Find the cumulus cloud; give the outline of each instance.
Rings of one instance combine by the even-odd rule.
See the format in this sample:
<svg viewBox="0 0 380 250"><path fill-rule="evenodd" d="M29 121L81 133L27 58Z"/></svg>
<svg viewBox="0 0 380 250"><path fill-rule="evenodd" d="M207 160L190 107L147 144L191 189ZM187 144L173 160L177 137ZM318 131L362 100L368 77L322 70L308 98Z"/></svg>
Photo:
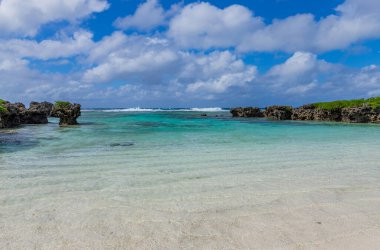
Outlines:
<svg viewBox="0 0 380 250"><path fill-rule="evenodd" d="M339 66L328 63L323 60L319 60L316 55L308 52L296 52L283 63L273 66L261 79L268 84L268 87L275 91L283 92L291 94L304 94L314 89L317 85L321 86L324 82L319 82L322 76L331 74L339 71Z"/></svg>
<svg viewBox="0 0 380 250"><path fill-rule="evenodd" d="M332 64L318 58L317 55L307 52L296 52L283 63L273 66L268 72L263 75L259 76L256 82L260 84L260 88L267 94L278 97L299 102L302 100L332 100L338 98L346 98L369 97L376 95L380 93L380 69L377 65L372 65L361 68L352 68L337 64Z"/></svg>
<svg viewBox="0 0 380 250"><path fill-rule="evenodd" d="M48 98L47 91L54 89L54 84L58 84L62 82L57 75L51 74L43 74L37 70L33 70L29 68L28 61L18 58L6 57L0 54L0 67L1 83L0 81L1 89L1 97L8 100L19 101L21 100L30 101L34 98L40 99L44 99Z"/></svg>
<svg viewBox="0 0 380 250"><path fill-rule="evenodd" d="M147 82L152 84L161 82L165 75L170 73L172 69L178 65L178 52L167 46L152 43L151 40L144 37L136 36L129 37L117 32L110 37L105 38L105 41L109 41L121 45L114 47L102 47L103 41L98 44L90 54L89 57L95 62L96 66L86 71L83 79L87 82L110 82L114 80L123 79L135 80L141 83Z"/></svg>
<svg viewBox="0 0 380 250"><path fill-rule="evenodd" d="M316 31L317 25L314 20L314 16L310 14L298 14L300 15L291 16L285 19L278 20L274 20L272 24L268 25L246 35L244 39L240 40L238 44L236 45L239 51L284 51L288 52L304 50L310 50L313 43L313 37Z"/></svg>
<svg viewBox="0 0 380 250"><path fill-rule="evenodd" d="M135 100L146 105L152 100L168 100L172 103L211 100L229 105L230 101L237 103L244 98L250 105L253 99L295 102L306 102L311 99L315 100L371 96L380 94L380 69L377 65L355 68L329 63L319 58L320 52L346 48L359 41L380 37L380 3L376 0L347 0L336 8L336 13L318 20L311 14L299 14L265 24L262 18L255 16L251 10L237 4L226 8L219 8L203 1L182 6L176 5L166 11L157 0L150 0L139 6L134 14L120 19L115 23L119 28L138 31L131 36L119 30L95 42L92 32L79 28L58 30L54 35L37 39L32 38L43 24L63 20L74 22L95 12L101 11L108 7L107 2L99 0L41 1L31 0L21 4L21 0L3 0L0 4L0 27L2 31L0 43L0 67L2 98L23 100L66 99L103 106L117 100L125 104L124 100ZM248 51L285 51L291 55L284 62L273 66L266 72L259 72L256 66L242 59ZM44 68L52 61L66 70L49 70L50 66ZM68 73L65 63L72 63L72 68ZM161 27L148 35L144 32L154 30ZM255 53L250 59L256 56L262 55Z"/></svg>
<svg viewBox="0 0 380 250"><path fill-rule="evenodd" d="M170 38L174 39L176 43L183 47L198 48L205 49L215 47L226 47L235 46L246 36L263 25L261 18L254 17L252 12L247 8L240 5L233 5L224 9L220 9L206 2L201 2L199 3L189 4L182 9L179 14L174 17L170 22L168 34Z"/></svg>
<svg viewBox="0 0 380 250"><path fill-rule="evenodd" d="M179 8L180 5L176 4L171 6L171 10L165 11L158 1L159 0L147 0L146 2L138 6L138 7L134 14L121 18L117 18L115 22L114 21L114 26L118 28L127 30L128 29L136 29L142 31L148 31L159 26L163 25L167 22L167 18L171 17Z"/></svg>
<svg viewBox="0 0 380 250"><path fill-rule="evenodd" d="M250 83L255 79L257 72L256 66L251 65L247 65L235 55L227 51L221 52L214 52L208 55L203 55L199 56L193 55L189 55L185 56L186 63L177 81L186 82L187 83L186 91L190 93L198 93L206 91L208 93L224 93L232 87L243 87Z"/></svg>
<svg viewBox="0 0 380 250"><path fill-rule="evenodd" d="M100 12L108 8L109 4L104 0L67 0L63 1L59 0L2 0L0 3L0 28L1 32L0 36L16 35L27 36L34 36L42 25L50 22L63 21L63 20L73 22L89 15L95 12Z"/></svg>
<svg viewBox="0 0 380 250"><path fill-rule="evenodd" d="M99 42L99 46L94 47L89 57L96 65L85 72L83 79L86 82L95 82L104 83L116 81L122 81L132 84L137 84L144 85L148 88L159 85L163 86L163 92L171 90L179 95L186 92L191 94L210 93L216 94L225 92L230 88L236 86L241 87L252 82L256 75L256 67L251 65L247 65L235 55L228 51L214 52L209 54L199 53L192 53L176 49L169 41L158 38L149 38L138 36L133 36L129 37L118 32L110 36ZM112 44L120 44L112 49L102 45L106 40Z"/></svg>
<svg viewBox="0 0 380 250"><path fill-rule="evenodd" d="M347 0L336 8L336 14L330 15L317 21L312 14L300 14L282 19L275 19L272 23L265 25L260 17L254 17L250 9L240 5L235 5L222 9L205 2L190 4L184 7L170 22L168 35L182 47L201 49L236 47L240 52L259 51L278 51L293 52L300 51L321 52L339 49L344 49L357 42L367 39L380 37L380 2L376 0Z"/></svg>
<svg viewBox="0 0 380 250"><path fill-rule="evenodd" d="M25 57L36 59L47 60L51 59L64 58L74 56L79 54L83 54L90 50L94 43L92 40L93 35L89 32L84 30L78 30L71 36L67 36L65 35L53 40L54 39L48 39L38 42L34 40L28 39L14 39L4 40L0 41L0 54L8 54L13 56L11 57L27 58Z"/></svg>

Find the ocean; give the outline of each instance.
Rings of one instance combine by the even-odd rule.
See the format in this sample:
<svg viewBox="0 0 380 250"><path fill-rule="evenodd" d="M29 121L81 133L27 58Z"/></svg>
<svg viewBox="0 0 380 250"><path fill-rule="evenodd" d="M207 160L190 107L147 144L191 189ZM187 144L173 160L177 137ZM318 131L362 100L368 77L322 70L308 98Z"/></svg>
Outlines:
<svg viewBox="0 0 380 250"><path fill-rule="evenodd" d="M232 118L228 111L220 108L202 109L138 109L86 110L79 119L80 126L58 127L58 119L50 118L49 124L28 126L0 131L0 249L375 249L380 247L380 125L290 121L272 121L261 118Z"/></svg>

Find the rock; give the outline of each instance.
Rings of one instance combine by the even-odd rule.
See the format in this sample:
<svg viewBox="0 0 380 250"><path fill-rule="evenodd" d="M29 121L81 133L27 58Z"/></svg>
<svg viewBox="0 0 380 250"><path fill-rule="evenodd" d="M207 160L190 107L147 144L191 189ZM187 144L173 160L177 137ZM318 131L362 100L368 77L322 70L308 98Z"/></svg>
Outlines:
<svg viewBox="0 0 380 250"><path fill-rule="evenodd" d="M298 108L293 108L289 106L271 106L266 108L264 112L259 111L264 114L266 118L278 120L298 120L321 121L347 122L350 123L380 123L380 98L371 98L367 100L354 100L354 103L347 101L339 101L328 103L323 103L324 105L311 104L302 106ZM243 108L235 108L230 111L234 117L258 117L258 108ZM366 103L360 104L360 101ZM348 106L352 104L352 108ZM343 108L347 106L350 108Z"/></svg>
<svg viewBox="0 0 380 250"><path fill-rule="evenodd" d="M341 121L342 116L340 108L331 110L315 108L313 105L305 105L298 108L294 109L293 108L291 119L294 120L306 120L325 121Z"/></svg>
<svg viewBox="0 0 380 250"><path fill-rule="evenodd" d="M315 116L316 110L314 106L310 105L304 105L304 106L297 108L293 109L291 119L294 120L315 120Z"/></svg>
<svg viewBox="0 0 380 250"><path fill-rule="evenodd" d="M205 117L207 117L207 114L203 113L205 114L201 114L200 116Z"/></svg>
<svg viewBox="0 0 380 250"><path fill-rule="evenodd" d="M367 122L375 123L379 123L380 121L380 109L375 109L367 105L362 105L364 106L353 108L343 108L341 111L341 115L342 119L340 119L344 122L357 123L369 123Z"/></svg>
<svg viewBox="0 0 380 250"><path fill-rule="evenodd" d="M59 124L62 126L73 125L77 125L77 119L81 114L81 105L79 104L74 104L67 102L56 102L56 104L55 104L51 115L52 117L56 117L60 119Z"/></svg>
<svg viewBox="0 0 380 250"><path fill-rule="evenodd" d="M110 146L113 147L125 147L132 146L135 144L131 142L127 142L125 143L111 143Z"/></svg>
<svg viewBox="0 0 380 250"><path fill-rule="evenodd" d="M46 102L40 102L42 103L35 102L31 102L29 108L29 109L24 110L21 114L21 123L24 124L44 124L48 123L48 118L51 114L54 106L52 103Z"/></svg>
<svg viewBox="0 0 380 250"><path fill-rule="evenodd" d="M276 120L291 120L293 107L288 106L269 106L271 107L267 107L264 112L265 117Z"/></svg>
<svg viewBox="0 0 380 250"><path fill-rule="evenodd" d="M240 107L239 108L235 108L230 110L230 114L231 113L233 117L264 117L264 114L260 108L256 107L248 107L244 108Z"/></svg>
<svg viewBox="0 0 380 250"><path fill-rule="evenodd" d="M8 102L3 102L0 106L0 128L10 128L18 126L21 124L20 114L25 110L25 106L21 103L17 103L13 104Z"/></svg>
<svg viewBox="0 0 380 250"><path fill-rule="evenodd" d="M16 127L22 124L41 124L48 123L48 117L52 116L60 118L60 125L72 125L77 124L77 119L81 114L80 110L81 106L78 104L73 104L66 102L58 102L54 105L48 102L31 102L29 107L27 110L22 103L11 103L6 101L0 100L0 128L9 128Z"/></svg>

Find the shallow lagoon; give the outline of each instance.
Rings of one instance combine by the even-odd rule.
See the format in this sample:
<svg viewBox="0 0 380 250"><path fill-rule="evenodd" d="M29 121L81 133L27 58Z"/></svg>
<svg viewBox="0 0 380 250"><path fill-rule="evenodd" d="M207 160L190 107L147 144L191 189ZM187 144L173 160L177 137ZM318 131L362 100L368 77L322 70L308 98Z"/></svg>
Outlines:
<svg viewBox="0 0 380 250"><path fill-rule="evenodd" d="M59 128L54 118L48 125L28 126L0 132L0 249L102 249L107 248L126 249L248 249L252 248L311 249L362 249L380 245L380 125L361 125L284 121L279 122L262 119L232 119L228 112L215 111L202 118L200 112L112 112L94 111L84 112L77 127Z"/></svg>

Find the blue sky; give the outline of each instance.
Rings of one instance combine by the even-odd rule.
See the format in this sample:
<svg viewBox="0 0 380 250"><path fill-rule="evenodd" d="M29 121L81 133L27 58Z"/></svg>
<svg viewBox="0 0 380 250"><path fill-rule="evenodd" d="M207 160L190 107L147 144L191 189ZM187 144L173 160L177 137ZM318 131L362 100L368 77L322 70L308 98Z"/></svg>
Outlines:
<svg viewBox="0 0 380 250"><path fill-rule="evenodd" d="M1 0L0 5L0 98L16 101L68 100L81 103L86 107L227 107L244 105L264 106L274 104L298 105L311 102L350 98L362 98L380 95L380 0L302 0L198 1L150 0L146 1L128 0L31 0L27 2L20 0Z"/></svg>

